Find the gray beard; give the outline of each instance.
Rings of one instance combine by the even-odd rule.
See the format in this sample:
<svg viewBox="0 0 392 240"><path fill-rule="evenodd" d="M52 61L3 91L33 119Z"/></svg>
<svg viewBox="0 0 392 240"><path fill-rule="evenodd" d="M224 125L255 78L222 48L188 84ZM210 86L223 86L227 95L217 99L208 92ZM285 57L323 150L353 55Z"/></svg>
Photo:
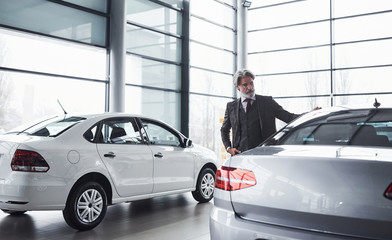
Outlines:
<svg viewBox="0 0 392 240"><path fill-rule="evenodd" d="M255 91L251 94L246 94L240 91L240 96L244 98L251 98L255 96Z"/></svg>

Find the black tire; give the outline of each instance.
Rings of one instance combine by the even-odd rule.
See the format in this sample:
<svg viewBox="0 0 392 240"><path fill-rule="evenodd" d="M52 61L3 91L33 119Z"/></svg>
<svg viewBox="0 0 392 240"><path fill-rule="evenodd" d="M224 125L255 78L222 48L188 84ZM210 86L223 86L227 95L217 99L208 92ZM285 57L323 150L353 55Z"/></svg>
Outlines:
<svg viewBox="0 0 392 240"><path fill-rule="evenodd" d="M215 186L215 172L210 168L203 168L198 177L196 188L196 190L192 192L192 195L195 200L201 203L205 203L210 201L213 197L214 190Z"/></svg>
<svg viewBox="0 0 392 240"><path fill-rule="evenodd" d="M27 211L19 211L11 210L1 209L3 212L11 215L16 216L22 215Z"/></svg>
<svg viewBox="0 0 392 240"><path fill-rule="evenodd" d="M98 225L103 219L106 213L107 207L107 198L106 193L100 184L95 182L86 182L77 187L74 191L71 192L68 198L65 209L63 211L63 216L67 224L71 227L79 230L84 231L92 229Z"/></svg>

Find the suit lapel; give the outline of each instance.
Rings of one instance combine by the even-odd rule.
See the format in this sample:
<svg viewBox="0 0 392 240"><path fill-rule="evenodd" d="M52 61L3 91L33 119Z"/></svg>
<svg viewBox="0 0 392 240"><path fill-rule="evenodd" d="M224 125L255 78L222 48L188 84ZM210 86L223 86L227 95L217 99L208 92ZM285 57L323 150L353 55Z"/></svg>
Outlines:
<svg viewBox="0 0 392 240"><path fill-rule="evenodd" d="M241 98L237 99L237 100L234 105L235 118L235 122L238 123L239 123L239 116L240 112L239 112L241 108L240 109L241 105Z"/></svg>
<svg viewBox="0 0 392 240"><path fill-rule="evenodd" d="M233 146L238 147L240 142L240 127L241 129L240 122L240 112L241 102L241 98L240 98L236 100L233 105L234 109L233 108L234 117L234 121L232 126L233 136Z"/></svg>
<svg viewBox="0 0 392 240"><path fill-rule="evenodd" d="M260 123L261 128L262 126L262 121L265 107L263 103L262 97L260 95L256 95L256 102L258 110L259 119Z"/></svg>

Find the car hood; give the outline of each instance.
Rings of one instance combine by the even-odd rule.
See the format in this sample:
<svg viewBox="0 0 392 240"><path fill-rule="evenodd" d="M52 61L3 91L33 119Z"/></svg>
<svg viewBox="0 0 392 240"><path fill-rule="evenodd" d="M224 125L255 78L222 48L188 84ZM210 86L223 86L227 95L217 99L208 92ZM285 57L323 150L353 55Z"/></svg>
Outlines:
<svg viewBox="0 0 392 240"><path fill-rule="evenodd" d="M237 215L248 220L283 226L347 235L362 236L378 239L387 239L392 236L392 230L385 231L392 228L392 201L382 196L391 182L392 162L391 164L392 149L331 146L295 146L280 146L260 147L243 153L231 158L226 164L232 167L254 171L256 179L256 186L230 192L233 208Z"/></svg>

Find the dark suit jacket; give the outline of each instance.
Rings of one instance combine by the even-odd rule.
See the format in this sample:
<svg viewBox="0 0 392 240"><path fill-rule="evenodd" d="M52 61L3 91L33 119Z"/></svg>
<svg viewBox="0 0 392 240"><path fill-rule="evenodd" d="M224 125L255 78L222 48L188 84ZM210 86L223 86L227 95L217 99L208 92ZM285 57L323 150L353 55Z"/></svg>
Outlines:
<svg viewBox="0 0 392 240"><path fill-rule="evenodd" d="M270 96L266 96L256 95L256 99L258 108L258 112L263 139L261 140L263 141L271 135L276 132L275 117L287 123L293 120L299 116L299 115L291 113L285 110ZM240 131L239 112L242 108L241 103L241 98L228 103L226 109L223 123L221 129L221 135L223 143L226 149L230 147L238 148L240 143ZM232 136L233 142L230 141L230 131L232 128Z"/></svg>

